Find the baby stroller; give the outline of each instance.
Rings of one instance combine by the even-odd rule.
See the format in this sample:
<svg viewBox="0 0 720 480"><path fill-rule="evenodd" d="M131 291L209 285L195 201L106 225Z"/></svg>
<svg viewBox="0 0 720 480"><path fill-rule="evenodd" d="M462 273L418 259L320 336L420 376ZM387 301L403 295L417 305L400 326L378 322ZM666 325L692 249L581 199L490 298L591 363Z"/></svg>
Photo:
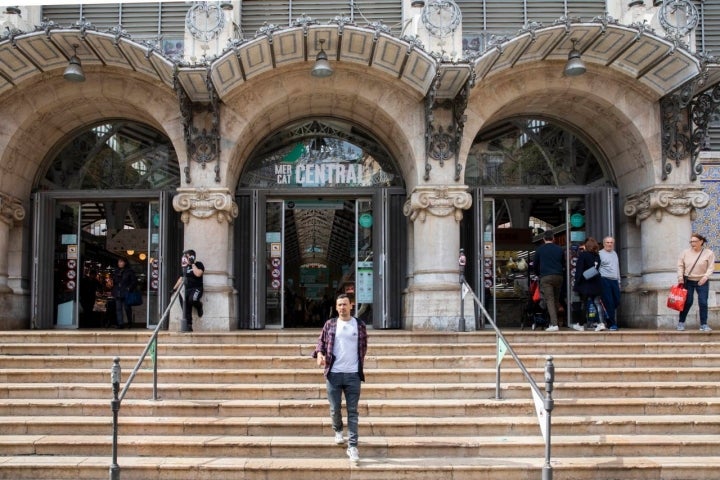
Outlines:
<svg viewBox="0 0 720 480"><path fill-rule="evenodd" d="M549 318L546 307L545 301L542 297L539 287L539 281L538 277L533 276L529 279L530 283L528 292L529 297L523 310L523 314L521 318L521 330L524 330L525 326L529 325L532 330L543 329L549 325Z"/></svg>

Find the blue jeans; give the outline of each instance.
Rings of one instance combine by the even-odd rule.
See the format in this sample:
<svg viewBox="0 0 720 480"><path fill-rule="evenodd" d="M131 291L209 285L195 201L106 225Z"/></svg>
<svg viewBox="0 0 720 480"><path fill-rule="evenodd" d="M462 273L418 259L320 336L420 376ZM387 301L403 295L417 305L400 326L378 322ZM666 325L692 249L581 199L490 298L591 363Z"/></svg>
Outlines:
<svg viewBox="0 0 720 480"><path fill-rule="evenodd" d="M620 303L620 289L618 280L615 279L601 278L602 286L602 299L607 315L607 325L612 326L617 324L616 315L616 310Z"/></svg>
<svg viewBox="0 0 720 480"><path fill-rule="evenodd" d="M356 447L358 442L358 407L361 390L361 381L358 373L334 373L330 372L327 376L326 383L327 393L330 406L330 412L333 430L340 433L343 429L342 412L342 394L344 391L347 411L348 437L348 445Z"/></svg>
<svg viewBox="0 0 720 480"><path fill-rule="evenodd" d="M123 313L124 311L127 318L127 322L129 326L132 322L132 307L127 305L124 299L116 298L115 301L116 311L115 309L116 317L116 325L120 327L124 326L123 317Z"/></svg>
<svg viewBox="0 0 720 480"><path fill-rule="evenodd" d="M702 285L698 285L698 281L686 280L684 285L687 290L687 298L684 308L679 317L679 322L684 324L688 313L693 304L693 297L695 292L697 292L698 298L698 303L701 325L706 325L708 317L708 305L709 281Z"/></svg>

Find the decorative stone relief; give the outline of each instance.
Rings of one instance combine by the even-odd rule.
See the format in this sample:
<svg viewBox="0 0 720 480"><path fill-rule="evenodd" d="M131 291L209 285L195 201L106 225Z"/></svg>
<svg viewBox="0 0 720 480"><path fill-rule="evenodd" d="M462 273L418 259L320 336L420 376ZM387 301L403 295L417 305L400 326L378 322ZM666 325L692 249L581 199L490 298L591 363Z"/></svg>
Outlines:
<svg viewBox="0 0 720 480"><path fill-rule="evenodd" d="M0 220L11 227L18 223L22 222L24 220L26 213L24 208L19 200L6 194L0 193Z"/></svg>
<svg viewBox="0 0 720 480"><path fill-rule="evenodd" d="M630 217L635 217L636 225L640 225L642 221L653 215L658 222L662 221L664 213L677 216L690 215L690 219L694 220L697 214L696 209L706 207L709 203L710 197L701 186L674 186L670 187L664 186L656 186L628 196L624 208L624 213Z"/></svg>
<svg viewBox="0 0 720 480"><path fill-rule="evenodd" d="M177 212L182 212L181 217L183 223L189 223L191 216L201 219L204 219L216 216L218 223L226 222L230 223L238 216L239 210L237 205L226 188L178 188L178 193L173 199L173 206Z"/></svg>
<svg viewBox="0 0 720 480"><path fill-rule="evenodd" d="M417 187L405 203L403 209L404 214L414 221L418 218L421 222L425 222L428 211L432 215L438 217L444 217L452 214L458 223L463 219L463 210L469 209L472 204L472 198L464 186L452 187L444 186L425 186Z"/></svg>

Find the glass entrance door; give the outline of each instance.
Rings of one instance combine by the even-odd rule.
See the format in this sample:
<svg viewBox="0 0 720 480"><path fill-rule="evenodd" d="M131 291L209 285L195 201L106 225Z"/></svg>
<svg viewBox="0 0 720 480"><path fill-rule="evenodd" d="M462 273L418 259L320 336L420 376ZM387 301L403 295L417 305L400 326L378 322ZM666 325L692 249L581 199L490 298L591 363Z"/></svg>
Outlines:
<svg viewBox="0 0 720 480"><path fill-rule="evenodd" d="M137 290L141 293L142 304L131 308L131 318L124 317L124 322L139 327L156 325L162 306L161 299L167 288L162 279L168 274L162 271L163 238L163 205L168 205L170 197L166 195L154 198L107 197L103 199L89 198L65 198L65 193L43 193L36 196L36 204L33 248L35 257L32 288L33 326L37 328L99 328L116 325L116 311L113 296L112 274L117 266L119 258L125 258L138 279Z"/></svg>
<svg viewBox="0 0 720 480"><path fill-rule="evenodd" d="M267 200L265 215L265 325L283 327L319 327L334 314L334 298L341 293L348 293L354 305L354 315L372 322L375 272L373 252L373 203L371 199L325 198L319 199L298 198L281 200Z"/></svg>
<svg viewBox="0 0 720 480"><path fill-rule="evenodd" d="M565 277L558 309L560 322L566 326L577 321L576 317L582 314L580 299L572 289L574 277L574 267L578 249L585 240L585 203L583 197L499 197L483 198L479 224L482 225L480 253L477 263L484 305L500 327L545 327L539 322L543 317L547 320L546 305L532 297L539 280L533 271L535 250L542 244L543 233L550 229L555 235L555 242L565 249L567 259Z"/></svg>

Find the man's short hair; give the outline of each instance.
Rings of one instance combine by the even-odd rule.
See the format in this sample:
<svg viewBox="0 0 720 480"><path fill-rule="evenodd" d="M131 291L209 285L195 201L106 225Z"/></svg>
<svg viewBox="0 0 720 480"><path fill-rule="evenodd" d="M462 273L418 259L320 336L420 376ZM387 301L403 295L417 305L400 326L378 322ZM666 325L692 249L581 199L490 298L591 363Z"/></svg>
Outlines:
<svg viewBox="0 0 720 480"><path fill-rule="evenodd" d="M554 233L550 230L548 230L544 232L543 236L544 240L550 241L554 240Z"/></svg>

